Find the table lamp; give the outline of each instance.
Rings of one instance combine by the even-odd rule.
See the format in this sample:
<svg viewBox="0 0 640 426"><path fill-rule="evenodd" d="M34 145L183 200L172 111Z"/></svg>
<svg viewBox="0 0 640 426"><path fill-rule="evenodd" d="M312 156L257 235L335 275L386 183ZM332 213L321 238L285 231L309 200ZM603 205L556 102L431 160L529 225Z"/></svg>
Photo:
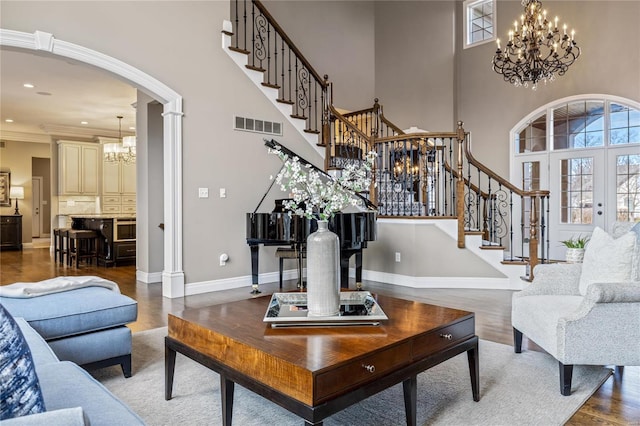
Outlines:
<svg viewBox="0 0 640 426"><path fill-rule="evenodd" d="M18 201L20 199L24 199L24 187L20 186L11 186L9 196L10 200L12 198L16 200L15 203L15 210L14 214L19 216Z"/></svg>

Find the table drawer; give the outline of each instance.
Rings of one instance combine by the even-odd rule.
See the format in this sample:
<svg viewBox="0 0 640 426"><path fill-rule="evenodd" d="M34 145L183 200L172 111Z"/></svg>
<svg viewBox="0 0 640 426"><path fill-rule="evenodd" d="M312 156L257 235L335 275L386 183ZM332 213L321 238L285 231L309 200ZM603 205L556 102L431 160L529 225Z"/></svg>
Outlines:
<svg viewBox="0 0 640 426"><path fill-rule="evenodd" d="M413 359L421 358L439 351L443 349L475 334L475 322L473 317L442 328L422 336L417 337L414 341L413 354Z"/></svg>
<svg viewBox="0 0 640 426"><path fill-rule="evenodd" d="M410 343L405 343L366 357L360 358L345 365L325 373L319 374L316 379L316 391L314 399L316 404L324 399L337 393L341 393L350 390L357 385L371 380L386 374L399 368L405 365L410 361L411 351L411 347Z"/></svg>

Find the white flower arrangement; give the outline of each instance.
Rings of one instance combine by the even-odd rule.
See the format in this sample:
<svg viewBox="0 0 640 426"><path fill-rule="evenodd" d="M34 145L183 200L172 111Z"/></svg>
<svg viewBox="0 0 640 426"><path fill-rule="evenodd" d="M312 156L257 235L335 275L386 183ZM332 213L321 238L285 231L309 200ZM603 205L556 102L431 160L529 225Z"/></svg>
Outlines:
<svg viewBox="0 0 640 426"><path fill-rule="evenodd" d="M283 207L293 214L304 216L308 219L316 218L322 220L327 220L349 205L359 206L363 201L353 194L369 190L374 162L377 155L375 152L369 152L365 160L360 164L349 164L343 169L340 178L327 177L321 179L322 174L309 165L301 164L300 159L296 156L291 157L277 148L268 150L272 153L276 153L285 164L275 179L282 191L290 193L292 198L284 203Z"/></svg>

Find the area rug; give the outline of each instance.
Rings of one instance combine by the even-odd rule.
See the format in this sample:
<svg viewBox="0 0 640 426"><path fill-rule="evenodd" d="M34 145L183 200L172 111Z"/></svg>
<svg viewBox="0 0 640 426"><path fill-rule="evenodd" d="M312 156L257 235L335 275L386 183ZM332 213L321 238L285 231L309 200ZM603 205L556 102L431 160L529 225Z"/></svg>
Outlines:
<svg viewBox="0 0 640 426"><path fill-rule="evenodd" d="M419 375L418 386L417 418L419 425L561 425L570 418L611 374L611 370L600 367L575 366L573 375L572 396L560 396L557 361L548 355L531 351L515 354L510 346L481 340L479 345L480 363L480 402L473 402L466 354L461 354ZM164 339L168 331L165 327L133 334L133 376L125 380L118 366L95 371L94 376L152 426L185 424L191 426L221 424L219 376L215 373L178 353L176 364L173 397L169 402L164 400ZM325 420L324 425L404 425L405 421L402 385L396 385L340 412ZM300 426L304 421L275 404L237 385L234 400L233 424L243 426L259 425Z"/></svg>

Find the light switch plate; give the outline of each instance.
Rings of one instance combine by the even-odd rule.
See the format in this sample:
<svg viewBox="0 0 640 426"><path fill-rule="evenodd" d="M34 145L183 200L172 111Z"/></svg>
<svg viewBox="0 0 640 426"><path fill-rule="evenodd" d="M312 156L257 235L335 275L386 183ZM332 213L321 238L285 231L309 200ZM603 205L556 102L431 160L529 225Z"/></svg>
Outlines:
<svg viewBox="0 0 640 426"><path fill-rule="evenodd" d="M199 188L199 198L208 198L209 194L208 193L208 188Z"/></svg>

